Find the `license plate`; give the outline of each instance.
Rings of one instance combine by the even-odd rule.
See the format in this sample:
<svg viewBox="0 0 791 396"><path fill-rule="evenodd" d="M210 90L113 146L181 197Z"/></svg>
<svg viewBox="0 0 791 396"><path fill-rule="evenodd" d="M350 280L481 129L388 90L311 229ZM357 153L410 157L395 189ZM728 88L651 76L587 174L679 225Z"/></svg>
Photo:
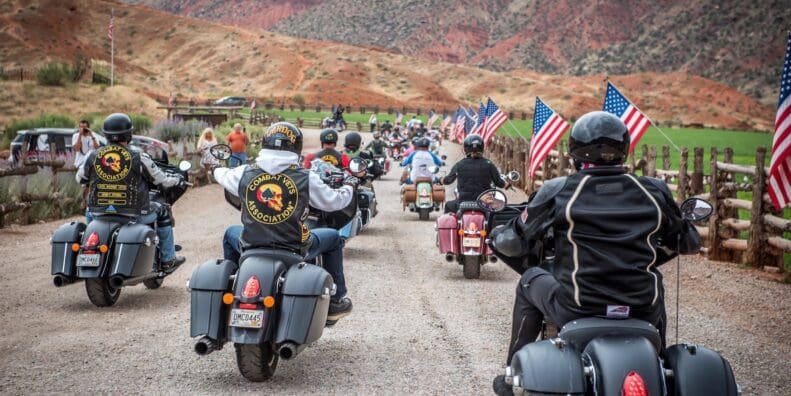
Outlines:
<svg viewBox="0 0 791 396"><path fill-rule="evenodd" d="M262 326L264 310L259 310L233 309L232 308L230 326L234 327L255 328L261 328Z"/></svg>
<svg viewBox="0 0 791 396"><path fill-rule="evenodd" d="M464 239L463 237L463 247L474 247L476 248L480 247L481 243L480 238L476 237L477 238L469 238L465 237Z"/></svg>
<svg viewBox="0 0 791 396"><path fill-rule="evenodd" d="M427 197L421 197L423 198L419 198L418 203L424 205L430 205L431 203L431 199Z"/></svg>
<svg viewBox="0 0 791 396"><path fill-rule="evenodd" d="M99 267L100 256L99 254L79 254L77 260L77 267Z"/></svg>

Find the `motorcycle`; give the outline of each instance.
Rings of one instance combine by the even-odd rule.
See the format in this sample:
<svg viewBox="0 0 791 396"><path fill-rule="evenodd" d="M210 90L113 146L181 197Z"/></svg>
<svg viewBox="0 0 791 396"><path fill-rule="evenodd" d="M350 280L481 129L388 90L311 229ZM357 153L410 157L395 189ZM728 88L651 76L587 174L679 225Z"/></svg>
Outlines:
<svg viewBox="0 0 791 396"><path fill-rule="evenodd" d="M554 324L546 322L538 341L526 345L514 354L510 366L506 368L506 381L517 395L533 394L626 395L668 395L675 396L698 395L736 395L742 393L736 382L729 362L713 350L695 344L678 344L663 348L662 338L658 330L648 322L632 318L589 317L574 320L564 325L557 334L553 332ZM680 205L684 221L703 221L713 212L712 207L708 202L692 197Z"/></svg>
<svg viewBox="0 0 791 396"><path fill-rule="evenodd" d="M448 213L438 218L435 225L437 246L448 262L455 261L463 267L463 274L466 279L476 279L480 277L481 267L488 262L496 262L497 258L489 246L485 243L488 231L492 228L489 224L496 220L489 217L486 212L481 206L484 200L501 203L504 209L507 203L506 195L497 190L487 190L480 195L476 201L459 202L458 213ZM519 172L513 171L501 177L511 183L517 181L521 178ZM510 206L509 211L520 213L524 206Z"/></svg>
<svg viewBox="0 0 791 396"><path fill-rule="evenodd" d="M429 220L431 212L440 210L445 200L445 187L439 184L433 184L433 177L420 177L413 181L413 184L403 184L401 196L402 204L402 209L409 208L409 212L417 212L420 220ZM439 173L439 167L433 166L428 169L433 174Z"/></svg>
<svg viewBox="0 0 791 396"><path fill-rule="evenodd" d="M190 337L199 337L193 349L201 357L223 348L228 341L234 344L238 369L243 377L255 383L273 378L280 358L286 360L294 358L306 347L319 339L325 326L331 297L336 292L332 277L319 265L305 263L302 255L288 250L259 248L243 252L238 264L227 260L210 260L196 267L188 284L191 300ZM224 145L210 150L220 160L230 159L230 148ZM241 199L224 190L225 201L237 209L241 210Z"/></svg>
<svg viewBox="0 0 791 396"><path fill-rule="evenodd" d="M409 145L408 141L402 138L394 137L388 137L388 140L391 145L390 152L390 156L394 159L399 161L403 158L403 154L406 150Z"/></svg>
<svg viewBox="0 0 791 396"><path fill-rule="evenodd" d="M341 211L329 213L311 207L307 223L309 228L326 227L337 229L341 237L346 240L358 235L367 224L363 222L363 215L360 206L361 199L368 210L372 201L374 210L376 205L371 193L364 192L358 188L357 193L351 204ZM346 175L344 171L331 165L319 159L311 161L311 171L317 173L324 183L333 188L340 188L343 184L343 180ZM349 166L358 169L365 169L364 160L355 158L351 160ZM370 216L366 218L370 220Z"/></svg>
<svg viewBox="0 0 791 396"><path fill-rule="evenodd" d="M390 173L389 172L391 166L391 162L389 158L388 159L386 155L381 155L375 154L374 153L373 158L379 165L384 171L384 174Z"/></svg>
<svg viewBox="0 0 791 396"><path fill-rule="evenodd" d="M63 225L56 230L51 239L52 252L51 269L54 286L61 287L84 280L87 297L96 307L110 307L118 301L123 287L135 285L141 283L148 289L156 289L161 286L165 278L179 268L162 269L159 256L159 239L156 233L156 221L152 224L142 224L137 222L135 217L105 214L96 217L88 224L75 221ZM149 200L161 203L167 209L186 192L186 188L177 186L166 188L150 185ZM186 179L192 164L183 160L178 167L168 164L166 154L155 161L161 170L170 175L180 175ZM180 246L176 245L176 251L181 250Z"/></svg>

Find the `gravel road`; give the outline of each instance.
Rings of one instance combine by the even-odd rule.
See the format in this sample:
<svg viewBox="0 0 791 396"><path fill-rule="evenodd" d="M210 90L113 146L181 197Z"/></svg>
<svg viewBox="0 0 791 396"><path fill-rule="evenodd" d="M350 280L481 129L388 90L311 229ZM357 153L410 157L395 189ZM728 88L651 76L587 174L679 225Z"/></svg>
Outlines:
<svg viewBox="0 0 791 396"><path fill-rule="evenodd" d="M510 333L510 316L517 275L499 263L485 265L480 280L464 280L460 266L446 262L436 249L433 222L419 222L415 213L402 212L399 202L396 169L386 179L376 183L380 212L363 235L350 240L345 251L346 276L355 312L324 333L322 338L292 361L281 361L273 381L261 384L249 383L238 374L232 346L202 358L192 352L193 341L189 337L189 295L184 286L196 264L221 256L220 238L227 225L239 223L239 214L223 202L221 190L215 185L190 190L175 206L177 243L183 244L187 263L157 290L147 291L142 285L125 288L118 303L112 308L98 309L88 301L82 283L56 289L51 282L49 236L63 221L0 230L0 379L2 394L79 393L189 393L350 394L491 394L491 379L502 370ZM789 326L791 289L756 272L731 265L687 257L683 259L680 341L700 343L721 352L730 360L746 395L791 395ZM674 334L675 263L665 266L671 342ZM317 133L309 132L308 150L317 146ZM458 158L458 146L445 147L451 160ZM512 201L525 198L512 194Z"/></svg>

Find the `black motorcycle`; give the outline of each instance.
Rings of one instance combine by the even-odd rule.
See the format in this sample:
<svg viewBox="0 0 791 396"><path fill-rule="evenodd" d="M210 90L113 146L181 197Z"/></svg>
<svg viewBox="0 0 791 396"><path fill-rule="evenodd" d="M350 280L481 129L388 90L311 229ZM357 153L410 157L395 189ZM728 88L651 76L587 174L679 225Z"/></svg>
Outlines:
<svg viewBox="0 0 791 396"><path fill-rule="evenodd" d="M228 341L234 344L239 371L248 380L257 382L269 380L274 375L279 359L292 359L307 346L320 338L326 323L331 296L336 292L331 275L320 266L306 263L302 255L288 250L259 248L245 251L240 257L239 264L226 260L210 260L196 267L188 284L191 295L190 336L199 338L193 349L198 355L206 355L222 348ZM212 155L222 160L230 159L230 148L224 144L211 148ZM226 190L224 194L227 202L237 209L241 210L241 200Z"/></svg>
<svg viewBox="0 0 791 396"><path fill-rule="evenodd" d="M538 341L526 345L514 354L510 366L505 369L506 380L516 394L612 395L636 396L641 395L738 395L740 391L728 361L713 350L693 344L678 344L663 348L660 332L649 322L632 318L589 317L575 320L565 324L558 332L555 325L546 321ZM690 198L681 205L682 218L687 222L704 220L712 213L712 206L704 200ZM479 205L486 210L497 212L507 207L504 194L497 194L497 200L479 201ZM542 265L552 265L552 259L546 251Z"/></svg>
<svg viewBox="0 0 791 396"><path fill-rule="evenodd" d="M107 307L116 304L123 287L143 283L147 289L157 289L162 285L164 278L173 273L178 267L166 269L161 268L159 256L159 240L156 233L156 222L152 224L142 224L137 222L135 217L105 214L95 218L88 224L80 222L71 222L63 225L56 230L51 239L52 250L51 269L54 286L60 287L84 280L87 294L90 301L98 307ZM186 187L174 186L166 189L151 184L149 199L162 205L162 210L170 211L170 206L186 192ZM186 179L192 164L183 160L178 167L168 164L167 153L156 157L155 163L162 171L171 175L180 175ZM177 244L176 251L181 250Z"/></svg>

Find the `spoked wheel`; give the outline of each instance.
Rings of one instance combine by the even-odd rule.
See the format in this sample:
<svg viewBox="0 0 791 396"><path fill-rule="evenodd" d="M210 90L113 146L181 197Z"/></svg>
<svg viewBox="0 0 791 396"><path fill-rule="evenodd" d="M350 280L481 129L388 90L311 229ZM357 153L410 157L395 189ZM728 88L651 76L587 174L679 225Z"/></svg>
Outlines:
<svg viewBox="0 0 791 396"><path fill-rule="evenodd" d="M114 305L117 301L121 293L121 288L114 288L109 284L109 280L105 278L92 278L85 281L86 292L90 301L97 307L108 307Z"/></svg>
<svg viewBox="0 0 791 396"><path fill-rule="evenodd" d="M418 209L419 219L422 220L429 220L430 212L429 214L429 209L424 208L420 208Z"/></svg>
<svg viewBox="0 0 791 396"><path fill-rule="evenodd" d="M479 279L481 270L480 257L474 256L463 256L463 254L460 258L463 266L463 274L466 279Z"/></svg>
<svg viewBox="0 0 791 396"><path fill-rule="evenodd" d="M156 278L150 278L143 281L144 286L148 289L157 289L163 284L164 278L160 278L158 277Z"/></svg>
<svg viewBox="0 0 791 396"><path fill-rule="evenodd" d="M259 382L266 381L272 378L275 372L279 358L272 347L271 343L266 343L262 345L256 344L243 344L235 343L237 364L241 374L248 380L254 382Z"/></svg>

